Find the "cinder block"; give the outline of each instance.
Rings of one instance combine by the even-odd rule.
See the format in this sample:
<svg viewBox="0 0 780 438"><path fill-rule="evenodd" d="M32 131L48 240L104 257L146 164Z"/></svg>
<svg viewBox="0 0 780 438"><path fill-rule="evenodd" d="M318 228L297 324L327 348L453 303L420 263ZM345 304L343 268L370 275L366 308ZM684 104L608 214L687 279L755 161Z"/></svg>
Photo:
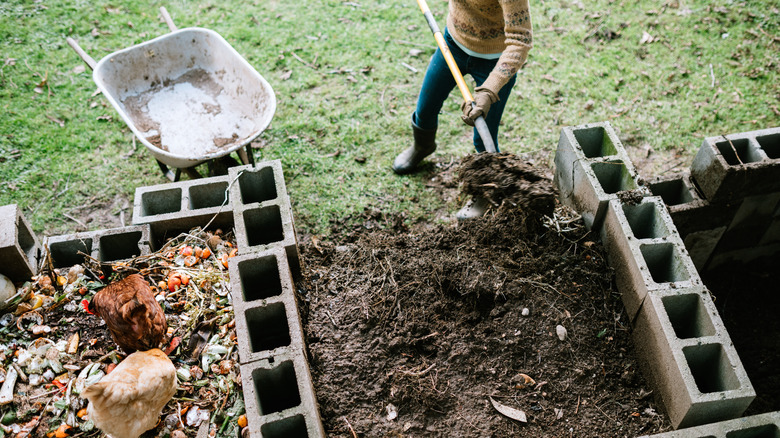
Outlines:
<svg viewBox="0 0 780 438"><path fill-rule="evenodd" d="M45 244L50 254L53 267L58 268L68 267L84 262L85 254L100 262L106 275L111 273L110 264L150 253L150 230L149 225L136 225L126 227L64 235L50 237L46 239Z"/></svg>
<svg viewBox="0 0 780 438"><path fill-rule="evenodd" d="M325 437L312 384L310 373L302 349L295 349L279 355L241 365L240 369L249 430L252 437L269 438Z"/></svg>
<svg viewBox="0 0 780 438"><path fill-rule="evenodd" d="M296 303L292 277L284 248L275 248L262 252L246 254L230 259L229 270L231 281L231 294L236 319L237 339L241 363L247 363L275 356L291 350L303 349L304 345L302 326Z"/></svg>
<svg viewBox="0 0 780 438"><path fill-rule="evenodd" d="M633 331L634 340L644 372L655 389L675 429L688 427L740 417L756 395L744 368L707 290L701 286L692 288L655 290L647 294L635 321Z"/></svg>
<svg viewBox="0 0 780 438"><path fill-rule="evenodd" d="M780 190L780 161L776 158L780 149L778 145L779 127L762 130L705 138L691 166L691 175L708 201L717 202L739 199L746 196L770 193Z"/></svg>
<svg viewBox="0 0 780 438"><path fill-rule="evenodd" d="M647 188L639 184L635 168L628 155L610 124L605 122L563 128L556 151L554 181L559 190L561 202L578 211L582 216L587 228L599 230L606 212L607 204L611 199L616 199L627 192L633 192L633 197L642 197L651 194Z"/></svg>
<svg viewBox="0 0 780 438"><path fill-rule="evenodd" d="M670 210L675 206L685 205L701 199L696 190L694 185L690 179L690 173L681 173L683 174L658 177L648 182L648 186L650 191L653 196L660 196Z"/></svg>
<svg viewBox="0 0 780 438"><path fill-rule="evenodd" d="M602 240L607 251L610 264L615 270L617 286L630 319L633 320L648 292L701 286L702 282L698 273L691 260L668 212L660 197L647 197L635 204L627 204L617 199L609 201L602 232Z"/></svg>
<svg viewBox="0 0 780 438"><path fill-rule="evenodd" d="M12 281L17 282L28 280L38 272L40 252L40 247L38 239L16 204L0 206L0 272Z"/></svg>
<svg viewBox="0 0 780 438"><path fill-rule="evenodd" d="M729 420L670 432L640 437L641 438L776 438L780 437L780 411Z"/></svg>
<svg viewBox="0 0 780 438"><path fill-rule="evenodd" d="M717 245L726 229L726 226L700 231L690 232L684 237L684 243L694 265L700 273L703 271L707 265Z"/></svg>
<svg viewBox="0 0 780 438"><path fill-rule="evenodd" d="M235 182L231 187L231 201L233 206L236 237L240 254L262 252L275 247L285 248L293 277L300 278L301 264L291 205L286 189L280 160L275 160L255 164L230 168L229 175Z"/></svg>
<svg viewBox="0 0 780 438"><path fill-rule="evenodd" d="M739 205L738 209L729 222L726 230L721 239L716 251L721 252L726 252L746 248L751 248L757 246L772 222L775 213L780 205L780 192L745 197Z"/></svg>
<svg viewBox="0 0 780 438"><path fill-rule="evenodd" d="M152 232L152 249L157 250L169 239L175 237L196 227L215 229L233 229L233 211L230 201L229 186L230 180L228 176L214 177L136 188L134 201L133 224L149 224Z"/></svg>
<svg viewBox="0 0 780 438"><path fill-rule="evenodd" d="M738 266L744 266L754 262L760 259L768 259L777 256L780 252L780 242L771 244L729 251L717 252L713 254L709 262L707 263L706 270L713 271L725 266L732 269Z"/></svg>

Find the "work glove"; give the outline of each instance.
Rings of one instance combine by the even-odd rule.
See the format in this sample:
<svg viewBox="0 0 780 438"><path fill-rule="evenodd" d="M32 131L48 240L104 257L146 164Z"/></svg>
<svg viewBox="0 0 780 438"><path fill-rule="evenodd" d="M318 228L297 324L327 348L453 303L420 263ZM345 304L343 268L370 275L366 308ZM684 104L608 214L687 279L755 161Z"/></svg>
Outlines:
<svg viewBox="0 0 780 438"><path fill-rule="evenodd" d="M498 95L486 87L477 87L474 91L474 105L469 102L464 101L461 107L463 112L462 119L467 125L474 126L475 124L475 120L480 116L486 117L491 105L499 100Z"/></svg>

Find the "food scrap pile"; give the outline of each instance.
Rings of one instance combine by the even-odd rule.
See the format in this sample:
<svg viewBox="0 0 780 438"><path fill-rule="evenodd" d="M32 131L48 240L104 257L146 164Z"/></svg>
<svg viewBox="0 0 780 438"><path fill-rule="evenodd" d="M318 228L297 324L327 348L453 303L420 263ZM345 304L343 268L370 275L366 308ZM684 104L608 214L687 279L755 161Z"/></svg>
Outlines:
<svg viewBox="0 0 780 438"><path fill-rule="evenodd" d="M87 414L87 401L79 396L85 389L110 373L127 355L109 335L104 321L89 311L89 303L96 293L107 285L133 274L140 274L148 283L167 320L167 330L161 348L175 366L178 389L163 409L158 424L142 436L202 437L235 436L247 428L238 365L235 326L227 267L229 259L237 254L233 233L213 232L194 229L169 241L158 252L115 263L103 264L84 254L84 263L66 268L54 269L50 259L37 276L17 289L17 294L0 306L0 437L36 437L99 436L101 432Z"/></svg>

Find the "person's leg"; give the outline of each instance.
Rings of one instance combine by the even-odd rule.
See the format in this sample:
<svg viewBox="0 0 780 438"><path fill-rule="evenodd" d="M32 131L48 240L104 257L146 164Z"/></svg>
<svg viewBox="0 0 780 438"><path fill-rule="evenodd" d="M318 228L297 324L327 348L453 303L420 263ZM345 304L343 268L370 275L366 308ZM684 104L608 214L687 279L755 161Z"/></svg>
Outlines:
<svg viewBox="0 0 780 438"><path fill-rule="evenodd" d="M438 124L438 116L445 101L456 84L452 75L442 54L440 49L437 49L433 56L427 68L417 103L416 109L412 119L413 123L419 127L428 130L435 129Z"/></svg>
<svg viewBox="0 0 780 438"><path fill-rule="evenodd" d="M511 91L516 81L516 74L502 88L498 94L499 100L490 106L487 117L484 117L497 151L499 151L498 134L499 125L507 102L511 95ZM477 87L481 86L487 78L495 65L496 60L487 60L472 57L470 61L470 72L476 83ZM483 143L476 129L474 129L474 144L477 152L484 152L485 150Z"/></svg>

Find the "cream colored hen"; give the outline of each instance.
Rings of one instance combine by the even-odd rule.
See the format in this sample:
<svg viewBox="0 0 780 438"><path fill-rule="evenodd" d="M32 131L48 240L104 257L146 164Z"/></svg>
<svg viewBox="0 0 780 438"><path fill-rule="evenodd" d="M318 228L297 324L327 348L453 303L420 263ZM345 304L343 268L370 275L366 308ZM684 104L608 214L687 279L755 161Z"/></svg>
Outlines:
<svg viewBox="0 0 780 438"><path fill-rule="evenodd" d="M96 383L88 387L82 392L81 397L88 399L89 403L87 410L89 417L97 427L113 438L138 438L141 434L155 426L163 408L175 393L177 384L175 367L169 358L159 349L136 352L126 357L113 371Z"/></svg>

